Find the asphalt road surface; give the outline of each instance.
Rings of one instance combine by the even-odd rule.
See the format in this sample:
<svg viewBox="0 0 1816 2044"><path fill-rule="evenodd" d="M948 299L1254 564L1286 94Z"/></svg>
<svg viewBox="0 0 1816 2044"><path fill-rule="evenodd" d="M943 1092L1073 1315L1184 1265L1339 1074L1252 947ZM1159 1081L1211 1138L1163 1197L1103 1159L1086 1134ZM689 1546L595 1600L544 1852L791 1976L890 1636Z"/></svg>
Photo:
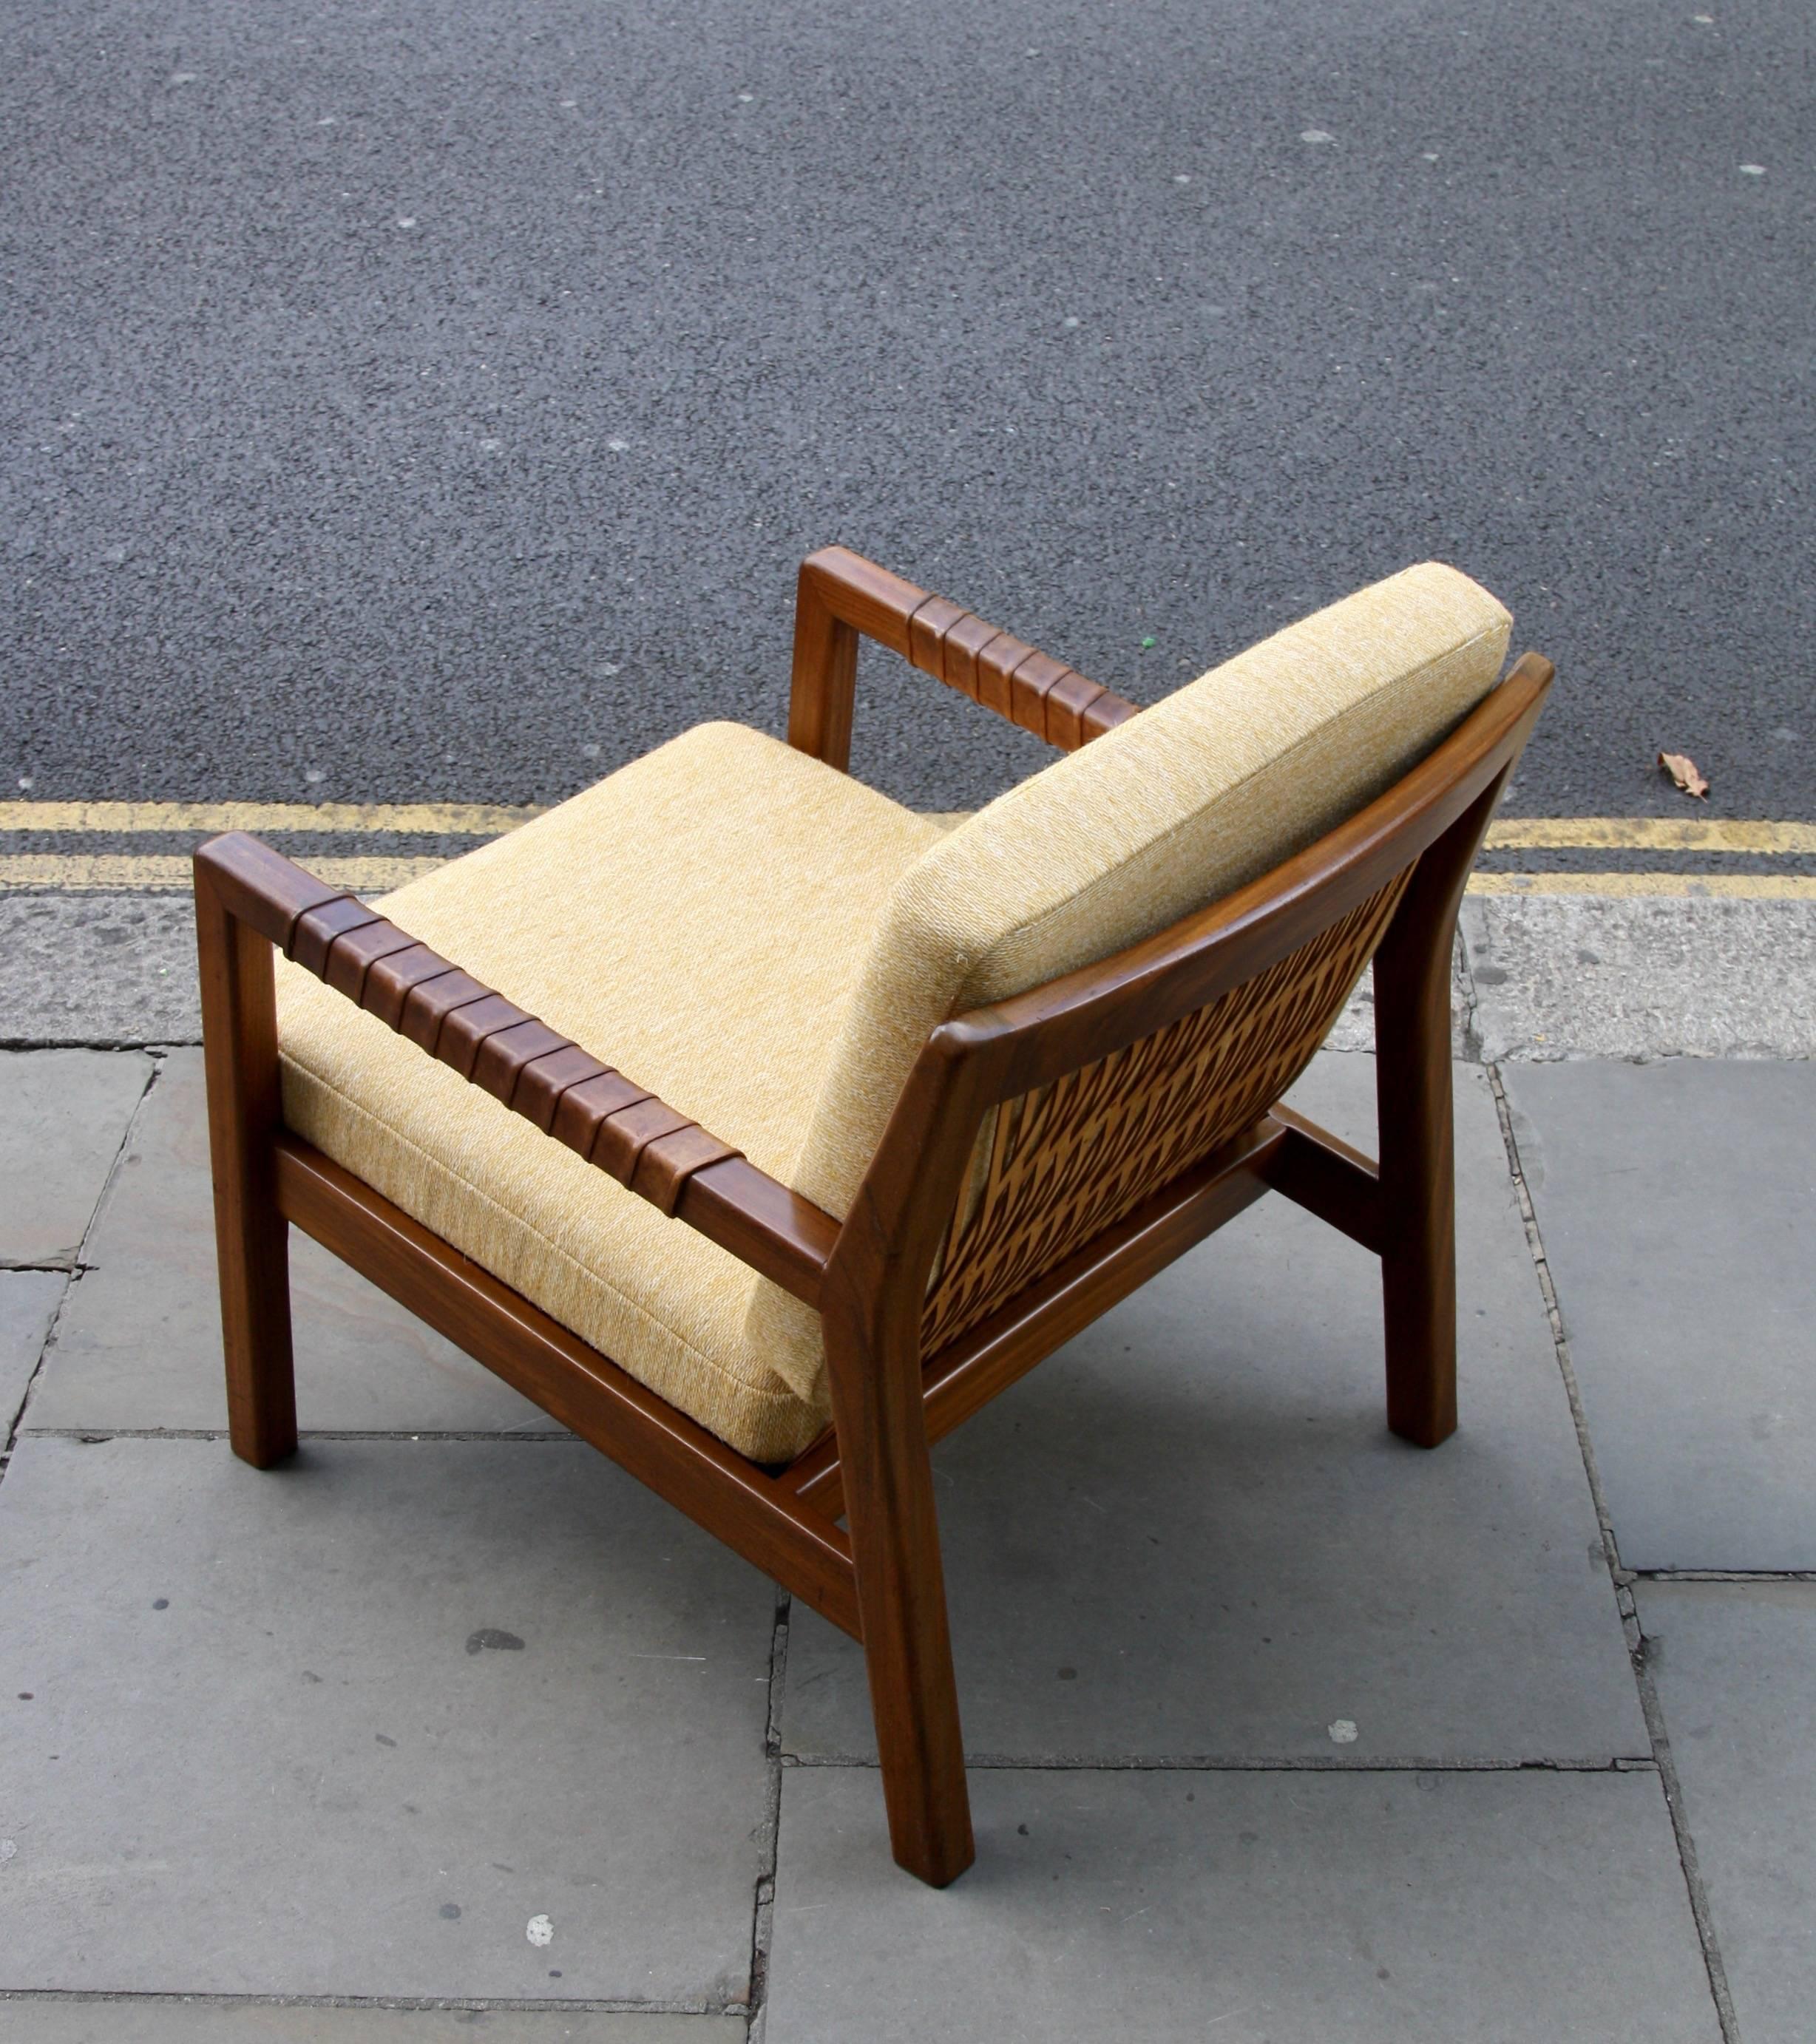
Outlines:
<svg viewBox="0 0 1816 2044"><path fill-rule="evenodd" d="M794 566L814 545L842 540L1145 701L1292 618L1415 559L1442 556L1493 587L1561 676L1509 808L1541 816L1687 813L1650 763L1660 747L1691 753L1714 782L1709 815L1816 817L1811 336L1816 298L1816 13L1805 0L1435 5L1379 0L614 5L567 0L7 0L0 107L0 796L547 801L707 716L782 725ZM861 704L857 770L921 805L967 805L1039 761L1040 748L877 655Z"/></svg>

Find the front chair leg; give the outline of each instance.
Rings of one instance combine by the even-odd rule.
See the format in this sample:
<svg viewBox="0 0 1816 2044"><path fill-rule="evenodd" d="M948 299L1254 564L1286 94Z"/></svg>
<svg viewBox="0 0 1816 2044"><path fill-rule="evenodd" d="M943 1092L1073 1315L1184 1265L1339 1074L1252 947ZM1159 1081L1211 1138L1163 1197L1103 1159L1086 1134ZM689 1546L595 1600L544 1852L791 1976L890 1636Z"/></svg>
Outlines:
<svg viewBox="0 0 1816 2044"><path fill-rule="evenodd" d="M893 1852L898 1864L932 1886L945 1887L972 1862L975 1851L916 1350L904 1358L907 1368L878 1367L880 1358L858 1353L829 1315L826 1328L829 1381L842 1470L864 1646Z"/></svg>
<svg viewBox="0 0 1816 2044"><path fill-rule="evenodd" d="M277 1204L274 1142L282 1121L271 943L229 913L208 874L198 866L195 897L206 1078L230 1439L235 1454L256 1467L267 1467L294 1453L297 1440L286 1223Z"/></svg>

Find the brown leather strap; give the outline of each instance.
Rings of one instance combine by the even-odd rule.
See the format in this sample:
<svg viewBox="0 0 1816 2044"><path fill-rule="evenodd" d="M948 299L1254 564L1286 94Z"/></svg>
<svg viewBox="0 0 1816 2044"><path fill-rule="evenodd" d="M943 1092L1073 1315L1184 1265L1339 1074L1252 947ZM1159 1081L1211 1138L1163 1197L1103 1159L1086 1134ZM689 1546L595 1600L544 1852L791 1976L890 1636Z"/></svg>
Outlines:
<svg viewBox="0 0 1816 2044"><path fill-rule="evenodd" d="M671 1216L694 1173L744 1155L447 960L351 895L340 894L304 908L290 924L286 953L339 993Z"/></svg>
<svg viewBox="0 0 1816 2044"><path fill-rule="evenodd" d="M918 604L906 621L910 664L1048 741L1071 751L1135 713L1135 707L1045 653L995 628L944 597L928 595Z"/></svg>
<svg viewBox="0 0 1816 2044"><path fill-rule="evenodd" d="M827 613L844 627L884 643L925 673L1062 749L1074 750L1138 713L1138 706L945 597L930 594L841 547L816 551L803 563L790 742L842 766L847 750L851 669L837 685L842 706L831 720L840 728L836 742L829 724L829 652L819 628Z"/></svg>

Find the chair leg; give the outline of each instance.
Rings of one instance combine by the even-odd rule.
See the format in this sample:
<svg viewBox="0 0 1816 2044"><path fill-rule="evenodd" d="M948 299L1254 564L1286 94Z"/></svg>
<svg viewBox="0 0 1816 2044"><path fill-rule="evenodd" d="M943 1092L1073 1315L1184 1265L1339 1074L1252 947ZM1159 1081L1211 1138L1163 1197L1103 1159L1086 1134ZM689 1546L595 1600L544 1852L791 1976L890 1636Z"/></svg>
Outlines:
<svg viewBox="0 0 1816 2044"><path fill-rule="evenodd" d="M1447 959L1441 1023L1429 1013L1399 1013L1400 1002L1384 997L1377 967L1377 1077L1380 1120L1380 1189L1387 1230L1382 1262L1388 1425L1394 1433L1422 1447L1437 1447L1456 1428L1453 1128Z"/></svg>
<svg viewBox="0 0 1816 2044"><path fill-rule="evenodd" d="M274 1138L282 1122L271 945L227 912L206 875L198 874L196 908L208 1111L230 1440L235 1454L256 1467L267 1467L294 1453L297 1440L286 1223L276 1198Z"/></svg>
<svg viewBox="0 0 1816 2044"><path fill-rule="evenodd" d="M829 1365L868 1680L894 1857L901 1866L935 1888L946 1886L971 1863L975 1852L917 1354L905 1369L877 1368L871 1357L841 1358L837 1332L828 1319Z"/></svg>
<svg viewBox="0 0 1816 2044"><path fill-rule="evenodd" d="M1375 960L1380 1194L1387 1236L1382 1255L1388 1424L1394 1433L1421 1447L1436 1447L1456 1429L1454 1123L1451 1058L1451 977L1457 912L1469 870L1500 791L1498 781L1422 856Z"/></svg>

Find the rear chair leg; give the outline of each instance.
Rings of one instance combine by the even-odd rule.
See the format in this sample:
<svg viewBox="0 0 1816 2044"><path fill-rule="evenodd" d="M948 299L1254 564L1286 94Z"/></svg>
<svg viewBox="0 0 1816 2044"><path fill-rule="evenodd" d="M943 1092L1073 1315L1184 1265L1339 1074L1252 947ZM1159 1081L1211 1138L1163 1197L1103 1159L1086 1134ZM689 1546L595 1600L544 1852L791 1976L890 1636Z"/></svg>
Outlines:
<svg viewBox="0 0 1816 2044"><path fill-rule="evenodd" d="M287 1226L277 1206L274 1143L281 1118L272 947L227 912L207 874L198 869L195 895L208 1112L230 1438L234 1454L256 1467L267 1467L294 1453L297 1443L287 1252Z"/></svg>
<svg viewBox="0 0 1816 2044"><path fill-rule="evenodd" d="M1386 1236L1382 1256L1388 1424L1394 1433L1421 1447L1435 1447L1457 1427L1454 1130L1451 1047L1451 979L1456 917L1467 878L1501 790L1498 781L1421 857L1375 961L1380 1197Z"/></svg>
<svg viewBox="0 0 1816 2044"><path fill-rule="evenodd" d="M1380 1117L1380 1192L1387 1231L1382 1266L1388 1424L1392 1432L1422 1447L1437 1447L1456 1428L1453 1126L1447 957L1441 1024L1425 1012L1405 1013L1401 1000L1386 994L1377 960L1377 1075Z"/></svg>

